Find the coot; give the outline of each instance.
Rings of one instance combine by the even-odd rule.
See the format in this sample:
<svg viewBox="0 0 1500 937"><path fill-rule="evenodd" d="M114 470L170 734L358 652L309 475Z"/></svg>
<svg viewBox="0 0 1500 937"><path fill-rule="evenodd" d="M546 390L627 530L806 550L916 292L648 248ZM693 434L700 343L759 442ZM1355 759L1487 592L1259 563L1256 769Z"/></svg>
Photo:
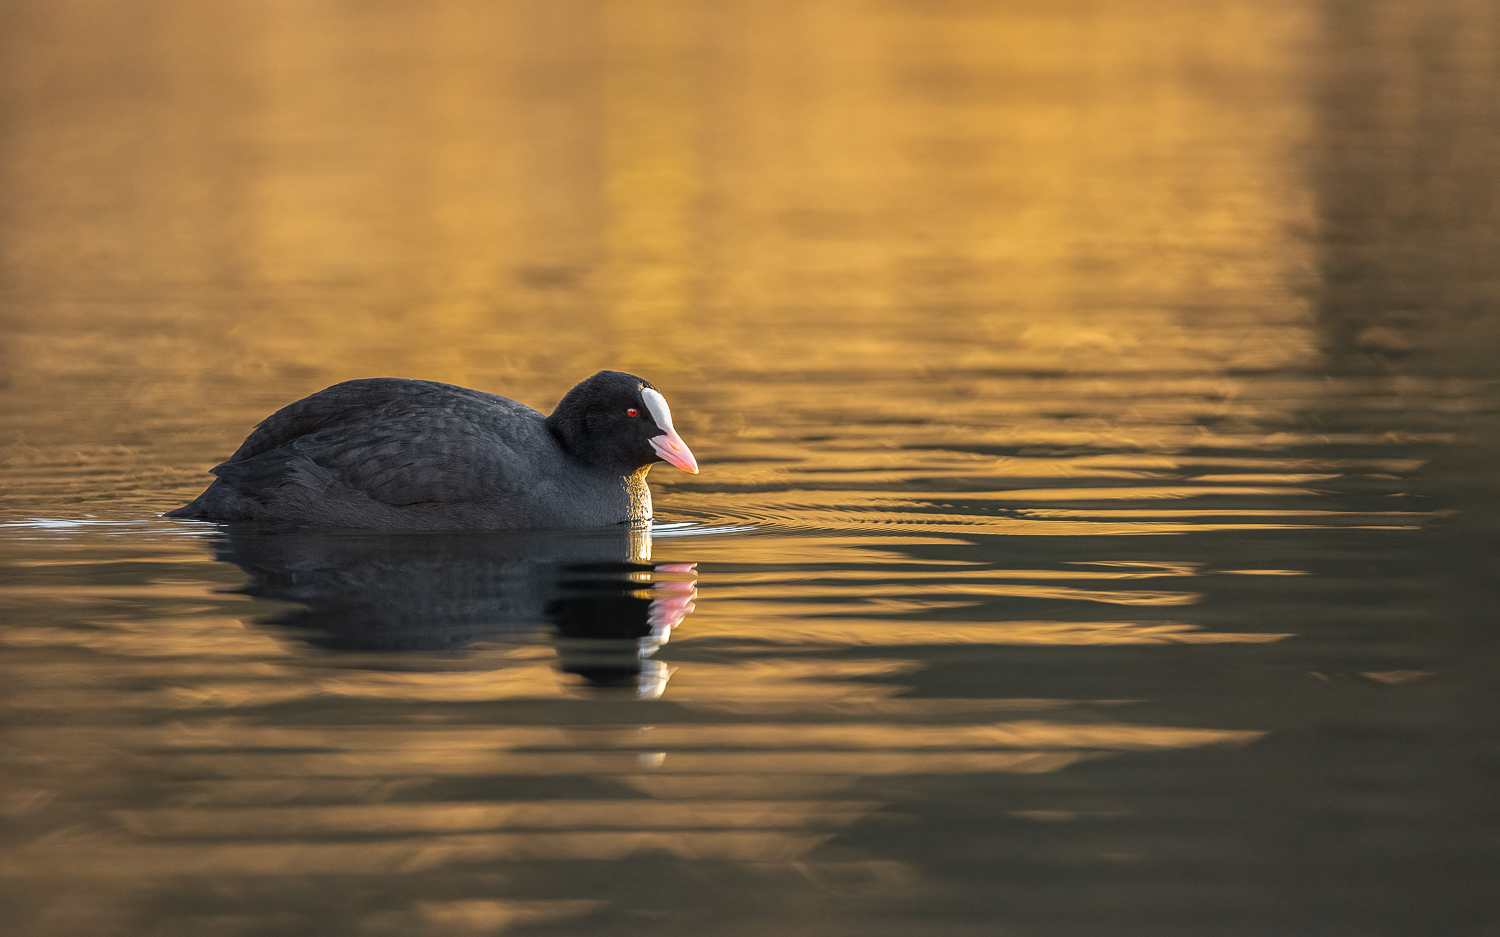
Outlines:
<svg viewBox="0 0 1500 937"><path fill-rule="evenodd" d="M649 522L652 512L645 476L651 464L662 460L691 473L699 472L693 455L674 429L666 400L649 382L624 372L601 371L572 388L549 417L505 397L437 382L389 378L362 379L337 384L282 408L258 425L230 459L210 470L217 478L196 500L164 516L221 521L274 521L313 526L384 530L472 530L591 527Z"/></svg>

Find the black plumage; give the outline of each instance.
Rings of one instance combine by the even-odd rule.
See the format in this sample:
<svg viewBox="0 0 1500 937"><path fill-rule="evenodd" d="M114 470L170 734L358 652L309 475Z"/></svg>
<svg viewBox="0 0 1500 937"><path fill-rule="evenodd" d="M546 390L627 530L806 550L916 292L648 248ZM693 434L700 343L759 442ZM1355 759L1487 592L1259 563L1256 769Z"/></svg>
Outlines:
<svg viewBox="0 0 1500 937"><path fill-rule="evenodd" d="M645 476L650 465L663 459L651 440L680 442L662 403L653 409L643 394L654 389L650 382L622 372L602 371L575 386L548 417L509 398L437 382L390 378L362 379L338 384L288 405L261 422L227 461L210 470L218 477L197 499L165 516L223 521L270 521L313 526L384 530L475 530L591 527L648 522L652 511ZM684 445L674 460L691 472L697 469Z"/></svg>

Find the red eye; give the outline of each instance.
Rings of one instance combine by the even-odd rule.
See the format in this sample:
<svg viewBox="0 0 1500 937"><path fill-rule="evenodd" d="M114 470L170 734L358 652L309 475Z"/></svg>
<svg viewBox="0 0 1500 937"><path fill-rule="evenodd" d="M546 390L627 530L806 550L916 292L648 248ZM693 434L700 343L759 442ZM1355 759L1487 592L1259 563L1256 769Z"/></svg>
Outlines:
<svg viewBox="0 0 1500 937"><path fill-rule="evenodd" d="M632 417L638 417L638 410L634 408L629 408L626 410L627 416Z"/></svg>

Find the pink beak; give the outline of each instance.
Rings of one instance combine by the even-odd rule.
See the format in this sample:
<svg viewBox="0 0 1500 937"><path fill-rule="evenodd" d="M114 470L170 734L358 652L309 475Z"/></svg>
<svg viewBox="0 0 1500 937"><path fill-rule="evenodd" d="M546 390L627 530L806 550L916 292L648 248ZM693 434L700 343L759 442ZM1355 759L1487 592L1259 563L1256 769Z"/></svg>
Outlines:
<svg viewBox="0 0 1500 937"><path fill-rule="evenodd" d="M693 455L681 438L673 429L668 429L664 434L651 438L649 443L660 458L682 470L694 474L698 474L699 468Z"/></svg>

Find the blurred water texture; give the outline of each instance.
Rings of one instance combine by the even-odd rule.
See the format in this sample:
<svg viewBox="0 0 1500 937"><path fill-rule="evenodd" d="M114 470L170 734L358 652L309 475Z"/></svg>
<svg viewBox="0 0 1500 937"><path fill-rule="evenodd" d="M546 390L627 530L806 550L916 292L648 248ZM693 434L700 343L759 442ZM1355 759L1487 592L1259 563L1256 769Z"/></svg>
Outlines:
<svg viewBox="0 0 1500 937"><path fill-rule="evenodd" d="M85 935L1101 935L1500 935L1496 704L1500 302L1500 8L1480 0L1052 0L563 0L387 2L11 0L0 9L0 686L0 894L17 937ZM605 366L641 373L663 388L704 473L653 472L658 530L632 535L373 536L229 531L155 516L193 496L258 418L340 379L388 374L463 383L548 409L573 382Z"/></svg>

